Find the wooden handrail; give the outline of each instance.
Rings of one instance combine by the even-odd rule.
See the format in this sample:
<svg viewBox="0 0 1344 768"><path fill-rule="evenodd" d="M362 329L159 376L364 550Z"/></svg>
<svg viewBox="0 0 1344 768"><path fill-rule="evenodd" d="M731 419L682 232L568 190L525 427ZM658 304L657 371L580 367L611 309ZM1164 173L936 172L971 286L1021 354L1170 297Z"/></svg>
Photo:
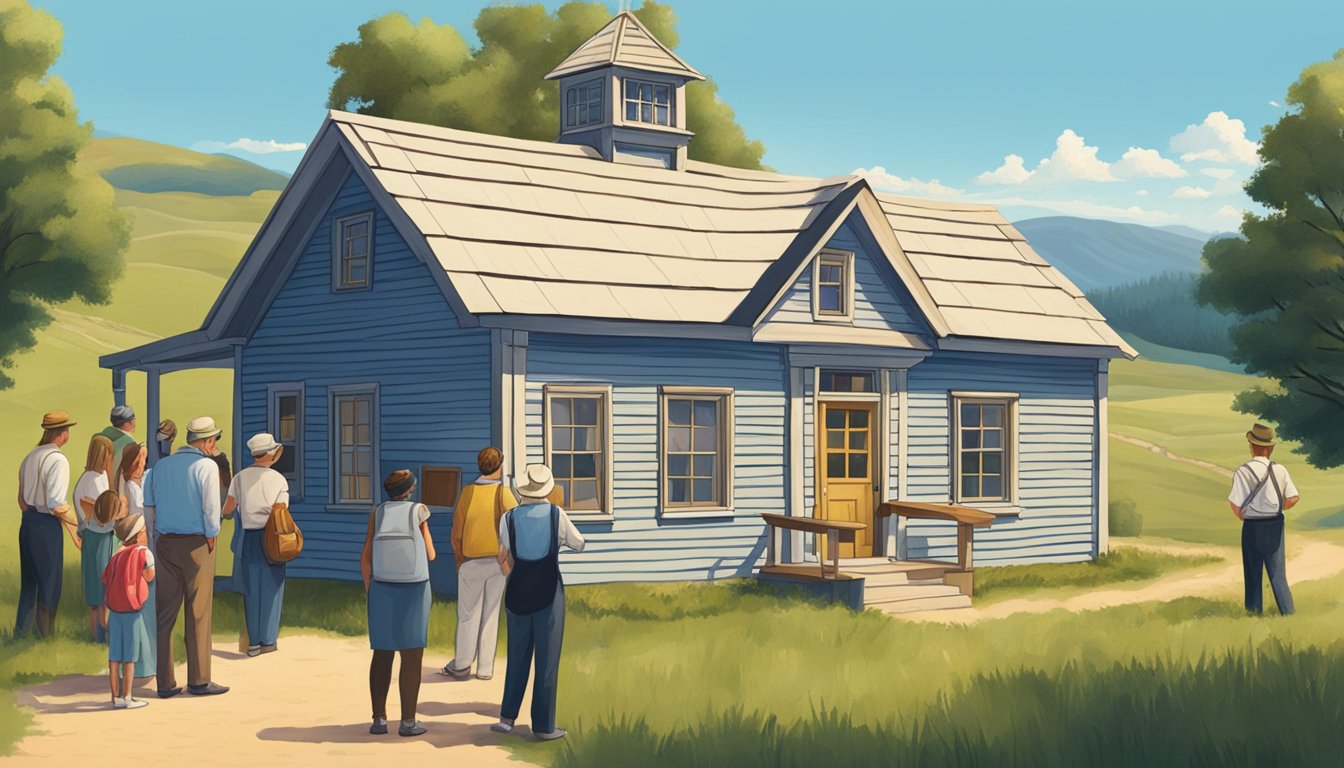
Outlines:
<svg viewBox="0 0 1344 768"><path fill-rule="evenodd" d="M976 528L988 528L996 518L991 514L982 510L969 507L954 505L897 501L882 502L877 511L877 515L882 516L898 515L910 518L947 520L970 525Z"/></svg>
<svg viewBox="0 0 1344 768"><path fill-rule="evenodd" d="M827 557L818 557L821 579L835 579L839 573L839 543L844 542L854 542L857 532L867 528L863 523L791 516L762 512L761 517L771 528L792 530L827 535ZM774 565L775 549L774 536L772 533L766 567ZM832 562L828 569L827 558Z"/></svg>

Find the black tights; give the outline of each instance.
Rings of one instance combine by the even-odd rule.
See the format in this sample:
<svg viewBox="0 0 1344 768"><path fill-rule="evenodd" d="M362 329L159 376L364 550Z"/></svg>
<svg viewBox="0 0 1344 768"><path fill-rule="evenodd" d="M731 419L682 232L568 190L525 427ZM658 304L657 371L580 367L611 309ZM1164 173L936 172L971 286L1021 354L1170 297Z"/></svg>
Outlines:
<svg viewBox="0 0 1344 768"><path fill-rule="evenodd" d="M423 648L401 650L401 664L399 678L399 690L402 710L401 719L407 722L415 722L417 704L422 672ZM387 708L386 704L391 682L393 662L396 651L374 650L370 667L369 680L374 719L386 719Z"/></svg>

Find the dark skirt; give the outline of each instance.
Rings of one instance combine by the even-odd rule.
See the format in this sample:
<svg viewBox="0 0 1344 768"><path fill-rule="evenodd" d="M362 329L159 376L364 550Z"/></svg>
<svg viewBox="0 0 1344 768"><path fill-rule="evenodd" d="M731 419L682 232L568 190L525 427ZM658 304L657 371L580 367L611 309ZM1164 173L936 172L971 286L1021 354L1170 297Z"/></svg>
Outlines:
<svg viewBox="0 0 1344 768"><path fill-rule="evenodd" d="M105 603L104 587L102 581L102 575L114 549L114 535L111 531L103 533L86 530L82 534L81 565L82 584L87 606L92 608L101 606Z"/></svg>
<svg viewBox="0 0 1344 768"><path fill-rule="evenodd" d="M368 627L371 650L394 651L427 647L427 633L431 602L430 582L396 583L371 580L368 596Z"/></svg>

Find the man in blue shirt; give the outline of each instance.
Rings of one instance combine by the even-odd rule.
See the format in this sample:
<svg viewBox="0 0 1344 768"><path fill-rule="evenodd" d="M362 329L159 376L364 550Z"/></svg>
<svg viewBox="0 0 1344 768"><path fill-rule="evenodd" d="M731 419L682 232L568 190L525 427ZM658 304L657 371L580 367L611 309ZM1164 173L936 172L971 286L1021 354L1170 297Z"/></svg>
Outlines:
<svg viewBox="0 0 1344 768"><path fill-rule="evenodd" d="M156 582L158 648L157 687L160 698L169 698L183 691L176 684L171 637L179 611L185 602L185 638L188 672L188 692L194 695L215 695L227 692L228 688L211 682L211 624L216 545L221 523L219 467L210 457L222 432L210 417L200 417L188 423L188 444L171 456L160 460L146 479L143 505L152 512L157 538L156 557L158 574Z"/></svg>

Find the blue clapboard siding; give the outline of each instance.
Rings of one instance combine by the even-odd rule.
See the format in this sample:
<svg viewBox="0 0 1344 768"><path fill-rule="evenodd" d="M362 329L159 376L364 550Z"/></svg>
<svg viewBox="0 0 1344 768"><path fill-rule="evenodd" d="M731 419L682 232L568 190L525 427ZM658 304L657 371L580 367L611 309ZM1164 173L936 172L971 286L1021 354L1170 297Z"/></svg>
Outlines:
<svg viewBox="0 0 1344 768"><path fill-rule="evenodd" d="M938 353L909 370L909 434L908 499L947 504L951 499L951 418L949 391L984 391L1018 393L1019 515L998 518L990 529L975 532L974 553L977 564L1035 561L1076 561L1091 558L1095 539L1094 465L1096 410L1095 361L1006 355ZM949 523L910 520L907 530L907 555L911 558L955 559L955 528ZM980 505L995 512L995 505Z"/></svg>
<svg viewBox="0 0 1344 768"><path fill-rule="evenodd" d="M316 229L243 353L243 431L248 435L268 430L267 384L304 382L303 447L303 498L291 507L305 535L305 553L288 568L293 576L358 580L358 559L367 523L367 510L330 510L332 420L329 412L329 385L378 384L375 469L383 475L401 467L420 472L422 465L461 466L464 482L475 477L475 453L490 441L490 337L488 331L462 330L427 267L409 249L381 210L376 211L371 290L332 292L332 231L334 218L376 208L368 190L352 174ZM436 588L451 580L450 511L436 509L430 525L441 558L435 565ZM372 479L377 500L381 500L381 476Z"/></svg>
<svg viewBox="0 0 1344 768"><path fill-rule="evenodd" d="M614 521L579 525L588 542L585 552L562 557L563 570L569 583L711 579L746 575L762 561L766 544L760 512L785 512L786 406L785 365L781 348L759 344L680 340L667 338L601 338L532 333L528 344L526 409L528 461L543 461L543 394L545 383L612 385ZM663 386L731 387L734 391L734 513L701 521L660 516L659 388Z"/></svg>
<svg viewBox="0 0 1344 768"><path fill-rule="evenodd" d="M899 282L861 217L856 212L838 228L825 247L854 253L854 304L853 323L855 327L898 331L926 335L930 332L914 307L913 299ZM766 318L766 322L813 324L811 295L813 266L811 261Z"/></svg>

